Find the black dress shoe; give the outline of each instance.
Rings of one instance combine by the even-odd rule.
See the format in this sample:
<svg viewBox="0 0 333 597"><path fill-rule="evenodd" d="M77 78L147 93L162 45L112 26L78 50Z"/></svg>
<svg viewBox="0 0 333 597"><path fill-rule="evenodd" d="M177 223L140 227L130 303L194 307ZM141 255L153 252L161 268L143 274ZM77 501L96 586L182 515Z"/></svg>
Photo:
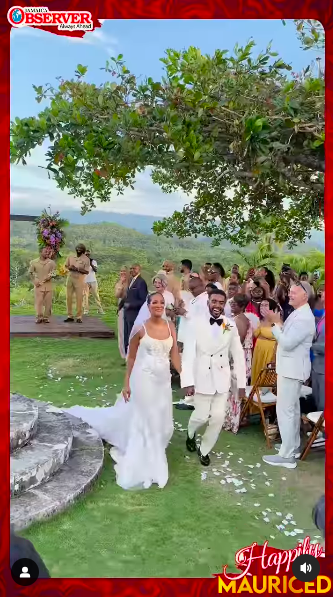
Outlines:
<svg viewBox="0 0 333 597"><path fill-rule="evenodd" d="M81 318L78 318L76 321L76 323L81 323L79 324L83 323Z"/></svg>
<svg viewBox="0 0 333 597"><path fill-rule="evenodd" d="M195 434L194 437L192 439L187 436L186 443L187 450L190 452L195 452L197 451L197 447L196 443Z"/></svg>
<svg viewBox="0 0 333 597"><path fill-rule="evenodd" d="M184 403L180 403L175 405L175 408L179 410L189 410L193 411L194 410L194 406Z"/></svg>
<svg viewBox="0 0 333 597"><path fill-rule="evenodd" d="M67 323L71 322L74 322L74 318L67 317L64 321L65 323L69 322Z"/></svg>
<svg viewBox="0 0 333 597"><path fill-rule="evenodd" d="M199 458L200 461L203 466L209 466L210 464L210 458L208 454L203 456L199 448L198 450L198 454Z"/></svg>

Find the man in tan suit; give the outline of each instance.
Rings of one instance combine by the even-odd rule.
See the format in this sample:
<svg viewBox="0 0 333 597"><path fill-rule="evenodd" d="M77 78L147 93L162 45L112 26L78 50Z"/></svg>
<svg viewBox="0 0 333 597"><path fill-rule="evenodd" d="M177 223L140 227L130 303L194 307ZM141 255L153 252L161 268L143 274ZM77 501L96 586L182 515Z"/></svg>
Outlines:
<svg viewBox="0 0 333 597"><path fill-rule="evenodd" d="M90 260L86 255L86 247L82 244L78 244L76 248L76 256L69 256L66 261L65 266L69 272L67 280L67 311L68 315L65 322L74 322L73 311L73 294L75 294L76 299L77 323L82 323L82 317L83 295L85 284L86 275L89 274L90 266Z"/></svg>
<svg viewBox="0 0 333 597"><path fill-rule="evenodd" d="M40 253L40 257L30 262L29 272L35 288L35 299L36 323L49 323L49 317L51 316L52 302L52 277L54 276L55 268L55 262L50 259L49 256L50 252L48 248L43 248Z"/></svg>

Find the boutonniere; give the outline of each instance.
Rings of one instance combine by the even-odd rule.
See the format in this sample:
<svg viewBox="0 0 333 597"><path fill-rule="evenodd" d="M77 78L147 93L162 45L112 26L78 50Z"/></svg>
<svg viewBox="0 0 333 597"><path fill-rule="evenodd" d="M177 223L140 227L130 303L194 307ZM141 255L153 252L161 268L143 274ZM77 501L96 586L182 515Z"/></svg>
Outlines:
<svg viewBox="0 0 333 597"><path fill-rule="evenodd" d="M227 323L223 322L221 328L222 326L223 335L226 332L231 331L231 327L229 323Z"/></svg>

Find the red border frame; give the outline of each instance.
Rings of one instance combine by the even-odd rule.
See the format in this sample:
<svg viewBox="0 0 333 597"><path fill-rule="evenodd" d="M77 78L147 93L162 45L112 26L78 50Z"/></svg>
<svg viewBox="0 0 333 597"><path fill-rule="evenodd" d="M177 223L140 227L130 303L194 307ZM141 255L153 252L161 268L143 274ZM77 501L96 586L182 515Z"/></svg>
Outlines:
<svg viewBox="0 0 333 597"><path fill-rule="evenodd" d="M4 198L0 204L0 231L6 258L0 261L0 279L9 280L9 221L10 209L9 135L10 113L10 26L7 20L7 11L12 6L48 6L50 10L90 10L96 27L100 27L97 18L122 19L228 19L246 18L251 19L270 18L275 19L310 18L320 20L326 29L326 155L325 222L331 234L326 234L327 254L333 254L332 200L333 192L333 0L279 0L235 0L231 1L211 0L127 0L117 3L93 0L58 0L21 2L17 0L4 3L0 15L0 105L1 110L0 131L0 173ZM9 570L9 447L9 288L6 293L2 292L3 302L2 337L7 341L1 346L0 373L0 446L2 485L0 496L0 595L17 594L36 595L50 593L88 595L92 593L106 595L111 593L125 595L147 593L154 595L163 595L169 592L181 595L218 594L217 579L61 579L41 580L28 588L14 587ZM321 574L327 574L333 581L333 441L330 434L333 417L333 409L329 406L326 411L326 423L329 431L326 446L326 559L321 565ZM328 369L326 376L326 390L328 397L333 393L333 369ZM333 328L329 322L327 363L331 355L330 350L333 346ZM332 267L326 263L326 279L330 285ZM333 306L328 302L328 317L330 323ZM58 30L53 27L47 30L59 35Z"/></svg>

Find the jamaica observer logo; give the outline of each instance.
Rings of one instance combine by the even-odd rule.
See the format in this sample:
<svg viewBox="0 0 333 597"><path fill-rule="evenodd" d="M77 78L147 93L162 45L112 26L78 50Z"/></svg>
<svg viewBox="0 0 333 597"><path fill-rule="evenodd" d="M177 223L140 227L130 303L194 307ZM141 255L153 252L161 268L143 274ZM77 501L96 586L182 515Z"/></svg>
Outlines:
<svg viewBox="0 0 333 597"><path fill-rule="evenodd" d="M8 21L13 27L18 28L26 26L37 26L41 27L46 26L56 26L60 30L66 29L71 30L93 30L94 28L91 13L87 11L51 11L46 7L27 7L13 6L8 10L7 17Z"/></svg>

